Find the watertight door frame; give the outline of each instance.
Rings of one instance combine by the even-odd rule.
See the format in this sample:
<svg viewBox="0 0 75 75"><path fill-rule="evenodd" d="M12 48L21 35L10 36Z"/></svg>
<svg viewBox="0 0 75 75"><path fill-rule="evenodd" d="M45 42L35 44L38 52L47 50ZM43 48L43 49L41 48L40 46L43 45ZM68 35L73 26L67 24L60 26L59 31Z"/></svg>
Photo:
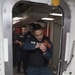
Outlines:
<svg viewBox="0 0 75 75"><path fill-rule="evenodd" d="M8 60L9 61L5 62L5 75L13 75L13 70L12 66L13 68L12 61L12 11L13 7L17 2L22 1L28 1L32 2L35 0L0 0L1 5L0 6L0 12L1 10L0 16L2 17L0 17L2 20L0 22L2 23L0 23L3 28L3 34L2 34L4 39L5 37L8 41L8 54L9 58L8 56ZM67 32L70 32L70 20L71 16L69 7L67 3L63 0L60 0L60 2L59 6L62 10L64 14L63 25L62 39L62 43L61 46L62 44L61 53L61 60L62 60L61 64L64 65L64 57L65 51L66 37ZM43 0L43 2L40 2L40 0L39 1L39 3L48 4L48 0ZM61 70L62 73L62 68L63 66L60 68ZM37 3L37 0L34 1ZM3 72L2 75L4 75Z"/></svg>

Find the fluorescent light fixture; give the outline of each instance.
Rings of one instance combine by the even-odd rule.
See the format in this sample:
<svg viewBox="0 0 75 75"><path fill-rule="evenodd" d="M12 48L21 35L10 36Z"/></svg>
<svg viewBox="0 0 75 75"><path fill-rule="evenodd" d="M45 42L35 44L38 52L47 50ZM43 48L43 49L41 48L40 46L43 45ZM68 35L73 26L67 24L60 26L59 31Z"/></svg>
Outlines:
<svg viewBox="0 0 75 75"><path fill-rule="evenodd" d="M57 16L64 16L62 14L56 13L50 13L50 15Z"/></svg>
<svg viewBox="0 0 75 75"><path fill-rule="evenodd" d="M42 20L54 20L54 18L42 18Z"/></svg>
<svg viewBox="0 0 75 75"><path fill-rule="evenodd" d="M14 17L13 20L20 20L24 18L21 17Z"/></svg>
<svg viewBox="0 0 75 75"><path fill-rule="evenodd" d="M19 23L17 22L21 22L18 20L14 20L13 23L14 24Z"/></svg>

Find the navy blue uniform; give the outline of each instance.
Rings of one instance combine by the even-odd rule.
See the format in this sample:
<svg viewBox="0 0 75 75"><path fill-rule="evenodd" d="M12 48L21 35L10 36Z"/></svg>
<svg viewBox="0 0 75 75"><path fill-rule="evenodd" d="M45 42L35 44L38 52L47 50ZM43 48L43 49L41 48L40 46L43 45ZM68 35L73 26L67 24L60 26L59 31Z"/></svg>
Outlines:
<svg viewBox="0 0 75 75"><path fill-rule="evenodd" d="M29 56L29 52L27 50L23 50L23 47L21 45L20 50L21 51L19 55L21 55L17 57L21 57L19 58L21 62L22 59L23 63L23 67L25 75L26 74L27 66L28 68ZM19 41L23 43L24 42L26 38L31 36L31 33L29 31L28 33L24 35L22 34L19 35L18 40ZM19 66L21 63L20 61Z"/></svg>
<svg viewBox="0 0 75 75"><path fill-rule="evenodd" d="M40 41L38 41L35 37L31 37L26 39L23 46L25 50L31 51L30 52L30 57L28 71L28 75L51 75L49 70L47 66L48 66L48 63L51 58L52 58L53 52L53 45L49 39L49 38L44 36L42 40ZM47 48L47 51L44 53L38 48L35 49L36 44L39 43L43 43L44 41L48 41L49 45L50 43L50 48Z"/></svg>
<svg viewBox="0 0 75 75"><path fill-rule="evenodd" d="M22 59L22 50L19 43L15 43L16 45L16 57L15 57L17 62L18 72L20 72ZM22 36L18 34L16 37L16 40L21 41L21 38L19 37L23 37Z"/></svg>

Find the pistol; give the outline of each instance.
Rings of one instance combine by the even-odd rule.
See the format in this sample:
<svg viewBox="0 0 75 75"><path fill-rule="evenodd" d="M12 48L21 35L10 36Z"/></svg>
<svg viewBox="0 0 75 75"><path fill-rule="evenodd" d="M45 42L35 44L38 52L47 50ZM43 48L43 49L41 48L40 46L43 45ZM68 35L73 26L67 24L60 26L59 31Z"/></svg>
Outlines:
<svg viewBox="0 0 75 75"><path fill-rule="evenodd" d="M51 44L46 40L43 42L46 43L48 48L52 47L51 46Z"/></svg>

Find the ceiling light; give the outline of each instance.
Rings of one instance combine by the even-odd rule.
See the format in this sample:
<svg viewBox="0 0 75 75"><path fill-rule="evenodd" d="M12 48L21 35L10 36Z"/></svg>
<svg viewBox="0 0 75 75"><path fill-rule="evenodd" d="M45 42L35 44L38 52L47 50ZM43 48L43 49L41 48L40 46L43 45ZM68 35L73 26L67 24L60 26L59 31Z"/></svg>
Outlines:
<svg viewBox="0 0 75 75"><path fill-rule="evenodd" d="M42 18L42 20L54 20L54 18Z"/></svg>
<svg viewBox="0 0 75 75"><path fill-rule="evenodd" d="M14 24L19 23L17 22L21 22L18 20L14 20L13 23Z"/></svg>
<svg viewBox="0 0 75 75"><path fill-rule="evenodd" d="M24 18L21 17L14 17L13 20L20 20Z"/></svg>
<svg viewBox="0 0 75 75"><path fill-rule="evenodd" d="M64 16L62 14L56 13L50 13L50 15L57 16Z"/></svg>

